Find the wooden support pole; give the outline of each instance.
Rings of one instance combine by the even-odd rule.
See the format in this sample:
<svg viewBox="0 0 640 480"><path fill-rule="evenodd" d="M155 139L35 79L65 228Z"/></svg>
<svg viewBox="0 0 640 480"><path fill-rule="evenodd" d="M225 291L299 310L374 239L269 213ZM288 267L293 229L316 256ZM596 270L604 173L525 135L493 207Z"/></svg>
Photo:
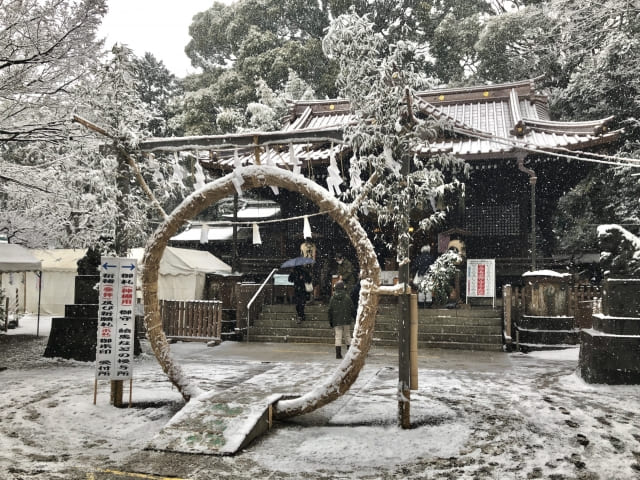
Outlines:
<svg viewBox="0 0 640 480"><path fill-rule="evenodd" d="M400 315L398 331L399 349L399 365L398 398L398 421L401 428L406 429L411 428L410 415L410 319L410 306L409 308L410 295L405 293L401 295L399 300L400 306Z"/></svg>
<svg viewBox="0 0 640 480"><path fill-rule="evenodd" d="M111 404L116 407L122 407L123 403L123 380L111 380Z"/></svg>
<svg viewBox="0 0 640 480"><path fill-rule="evenodd" d="M504 320L504 333L505 339L510 349L512 346L512 285L503 285L503 298Z"/></svg>
<svg viewBox="0 0 640 480"><path fill-rule="evenodd" d="M261 161L260 156L261 152L260 151L259 141L260 141L258 136L257 135L253 137L253 138L255 146L254 149L255 164L257 165L261 165Z"/></svg>
<svg viewBox="0 0 640 480"><path fill-rule="evenodd" d="M93 404L96 405L97 399L97 393L98 381L97 376L94 380L94 389Z"/></svg>
<svg viewBox="0 0 640 480"><path fill-rule="evenodd" d="M410 332L410 390L418 390L418 307L417 294L411 294L410 305L411 318L410 325L411 325Z"/></svg>

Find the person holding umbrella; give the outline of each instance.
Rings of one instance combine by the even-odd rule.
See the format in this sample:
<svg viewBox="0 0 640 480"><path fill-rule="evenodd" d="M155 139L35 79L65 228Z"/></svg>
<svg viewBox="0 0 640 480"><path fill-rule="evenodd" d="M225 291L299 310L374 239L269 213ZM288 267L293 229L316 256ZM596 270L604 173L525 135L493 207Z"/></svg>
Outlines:
<svg viewBox="0 0 640 480"><path fill-rule="evenodd" d="M305 320L305 306L308 292L307 289L307 284L311 284L311 276L305 267L301 265L297 265L293 269L288 278L289 282L293 283L294 287L294 300L296 307L296 311L297 315L296 322L298 324Z"/></svg>

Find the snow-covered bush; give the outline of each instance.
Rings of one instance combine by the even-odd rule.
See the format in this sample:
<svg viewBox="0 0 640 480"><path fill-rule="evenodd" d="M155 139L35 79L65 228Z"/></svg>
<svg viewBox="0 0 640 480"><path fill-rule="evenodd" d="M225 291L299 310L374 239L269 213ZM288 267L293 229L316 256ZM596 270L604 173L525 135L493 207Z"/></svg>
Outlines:
<svg viewBox="0 0 640 480"><path fill-rule="evenodd" d="M428 272L418 286L418 289L422 292L426 292L431 291L434 304L442 305L448 302L449 296L453 290L455 276L458 271L458 266L462 261L462 257L453 250L449 250L437 258L433 264L429 268Z"/></svg>

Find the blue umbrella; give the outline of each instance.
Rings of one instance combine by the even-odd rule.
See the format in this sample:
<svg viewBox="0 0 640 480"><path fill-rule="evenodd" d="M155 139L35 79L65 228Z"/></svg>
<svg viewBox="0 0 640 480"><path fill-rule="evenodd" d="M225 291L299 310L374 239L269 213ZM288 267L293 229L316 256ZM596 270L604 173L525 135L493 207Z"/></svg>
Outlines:
<svg viewBox="0 0 640 480"><path fill-rule="evenodd" d="M288 260L283 263L280 267L281 268L292 268L297 266L301 266L310 264L314 262L313 258L307 257L297 257Z"/></svg>

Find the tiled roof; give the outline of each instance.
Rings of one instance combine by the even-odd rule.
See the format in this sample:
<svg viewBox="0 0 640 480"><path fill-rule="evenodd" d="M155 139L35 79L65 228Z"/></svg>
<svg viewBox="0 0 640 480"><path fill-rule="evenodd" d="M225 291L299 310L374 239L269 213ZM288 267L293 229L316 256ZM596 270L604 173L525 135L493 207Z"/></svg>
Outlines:
<svg viewBox="0 0 640 480"><path fill-rule="evenodd" d="M425 155L446 152L470 160L501 158L513 155L517 148L538 149L548 151L563 149L577 150L612 141L619 136L620 131L608 132L608 125L613 117L594 121L580 122L559 122L550 120L547 97L535 93L533 80L514 83L455 89L445 89L418 93L419 105L422 112L455 127L456 136L452 138L442 138L423 146L419 152ZM338 100L298 102L293 106L288 125L284 128L290 131L345 125L354 120L347 102Z"/></svg>
<svg viewBox="0 0 640 480"><path fill-rule="evenodd" d="M439 119L451 130L450 134L422 146L419 151L423 155L450 153L469 161L491 160L503 158L513 158L517 151L544 152L571 150L582 150L617 140L621 131L608 131L612 117L593 121L577 122L550 121L548 99L536 92L533 79L519 82L495 85L452 89L441 89L419 93L416 104L422 115ZM292 169L294 162L301 162L304 169L316 163L327 163L332 155L337 155L348 148L342 144L329 142L341 128L356 120L348 101L339 99L294 102L291 107L288 119L281 131L267 133L273 141L271 146L262 151L260 161L264 164L276 164ZM233 168L234 160L228 150L202 160L203 164L227 170ZM323 132L327 133L325 140L307 143L293 143L294 156L290 154L286 139L292 136L304 139L307 132L311 138L322 137ZM239 152L241 164L245 165L254 163L254 149L244 146ZM229 142L253 135L248 133L229 135Z"/></svg>

